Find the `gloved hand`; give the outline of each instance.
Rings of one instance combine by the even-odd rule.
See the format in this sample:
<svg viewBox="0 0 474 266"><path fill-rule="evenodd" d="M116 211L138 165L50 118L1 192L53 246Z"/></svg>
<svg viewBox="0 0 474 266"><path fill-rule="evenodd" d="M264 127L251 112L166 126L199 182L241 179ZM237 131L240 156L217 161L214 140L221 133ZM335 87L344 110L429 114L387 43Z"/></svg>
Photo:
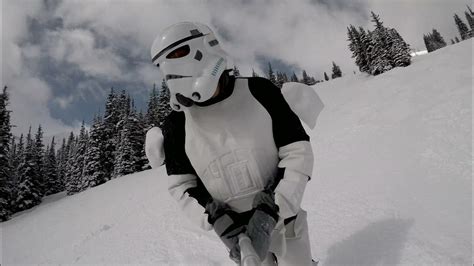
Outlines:
<svg viewBox="0 0 474 266"><path fill-rule="evenodd" d="M278 220L278 215L279 207L275 204L274 195L271 190L263 190L256 195L253 202L254 213L250 219L247 228L247 234L252 241L252 244L257 254L263 262L268 252L271 242L271 235Z"/></svg>
<svg viewBox="0 0 474 266"><path fill-rule="evenodd" d="M208 215L208 222L213 226L216 233L229 250L229 257L237 263L240 263L240 248L238 242L238 235L246 230L246 226L243 220L239 218L239 214L231 209L227 204L213 200L206 204L206 212Z"/></svg>

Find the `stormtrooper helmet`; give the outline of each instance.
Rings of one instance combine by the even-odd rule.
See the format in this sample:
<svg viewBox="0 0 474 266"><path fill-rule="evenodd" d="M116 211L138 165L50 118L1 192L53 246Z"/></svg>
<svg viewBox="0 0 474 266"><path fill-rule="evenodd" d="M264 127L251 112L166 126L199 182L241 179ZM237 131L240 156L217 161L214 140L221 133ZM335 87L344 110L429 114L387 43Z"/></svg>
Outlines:
<svg viewBox="0 0 474 266"><path fill-rule="evenodd" d="M217 88L220 77L225 70L233 68L227 54L221 48L214 34L208 26L199 23L187 22L182 22L170 26L165 29L162 34L155 39L152 45L151 52L152 61L155 66L158 66L165 79L170 92L170 104L172 108L177 111L181 111L185 108L192 106L194 102L204 102L212 98Z"/></svg>

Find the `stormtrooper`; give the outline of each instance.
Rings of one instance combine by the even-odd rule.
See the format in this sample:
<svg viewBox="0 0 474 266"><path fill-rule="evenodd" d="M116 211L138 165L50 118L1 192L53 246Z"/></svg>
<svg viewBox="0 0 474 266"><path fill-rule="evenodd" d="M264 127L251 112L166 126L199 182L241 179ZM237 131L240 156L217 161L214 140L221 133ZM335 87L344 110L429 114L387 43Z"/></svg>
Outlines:
<svg viewBox="0 0 474 266"><path fill-rule="evenodd" d="M314 159L309 137L306 133L298 116L289 105L280 89L267 79L258 77L246 78L234 77L232 73L233 64L208 26L199 23L183 22L167 27L154 41L151 50L152 62L162 73L170 92L170 105L173 110L168 116L162 128L162 151L164 155L170 194L177 202L183 212L203 229L215 231L227 248L230 258L240 264L240 249L238 236L244 234L250 238L253 248L265 265L312 265L311 251L308 233L307 213L300 207L306 185L312 174ZM151 163L149 152L154 143L148 140L150 131L147 135L147 153Z"/></svg>

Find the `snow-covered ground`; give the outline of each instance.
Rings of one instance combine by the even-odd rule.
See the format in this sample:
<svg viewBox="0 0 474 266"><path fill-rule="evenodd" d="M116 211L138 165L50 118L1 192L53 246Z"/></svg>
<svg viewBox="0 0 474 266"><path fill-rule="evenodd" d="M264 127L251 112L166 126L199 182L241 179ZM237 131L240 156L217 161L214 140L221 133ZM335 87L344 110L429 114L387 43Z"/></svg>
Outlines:
<svg viewBox="0 0 474 266"><path fill-rule="evenodd" d="M433 265L470 265L472 261L472 159L471 155L472 127L472 41L465 41L426 55L415 57L410 67L397 69L376 77L349 74L342 78L316 85L315 88L326 106L320 116L316 129L310 132L315 153L315 168L312 181L308 185L303 204L308 213L313 256L320 259L322 265ZM0 264L110 264L231 265L224 248L212 232L203 232L188 222L166 192L165 169L157 169L122 177L74 196L66 197L60 194L46 198L44 203L1 224L2 250Z"/></svg>

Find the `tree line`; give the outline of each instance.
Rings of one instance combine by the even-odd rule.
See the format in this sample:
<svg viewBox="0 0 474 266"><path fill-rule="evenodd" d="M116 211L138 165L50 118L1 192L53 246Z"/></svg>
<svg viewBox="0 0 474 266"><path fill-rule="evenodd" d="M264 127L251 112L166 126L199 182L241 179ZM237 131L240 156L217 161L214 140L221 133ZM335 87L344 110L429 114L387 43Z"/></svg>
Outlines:
<svg viewBox="0 0 474 266"><path fill-rule="evenodd" d="M287 82L297 82L302 83L308 85L314 85L318 83L323 82L323 80L317 80L312 76L308 75L307 71L302 69L302 78L299 78L294 71L289 76L286 72L277 71L275 72L270 62L268 62L267 72L265 73L265 77L268 79L278 87L282 88L283 84ZM339 66L334 62L332 62L332 76L331 74L332 79L339 78L337 77L342 77L342 72ZM240 76L240 71L236 65L233 71L236 77ZM254 69L252 69L252 77L259 77L259 74L256 73ZM328 82L329 78L326 72L324 72L324 79Z"/></svg>
<svg viewBox="0 0 474 266"><path fill-rule="evenodd" d="M160 92L154 85L149 97L147 109L145 113L136 110L133 98L124 91L117 93L113 88L108 94L103 115L96 114L88 130L83 122L78 135L71 132L67 138L63 138L58 149L58 144L54 138L45 146L43 139L44 132L41 124L33 135L31 127L25 135L21 134L19 138L15 138L11 133L10 112L8 108L9 96L6 86L0 94L0 221L5 221L14 213L28 209L39 204L44 196L64 191L71 195L106 182L118 177L150 168L144 152L145 133L153 126L161 127L167 114L171 111L169 104L169 92L163 80Z"/></svg>
<svg viewBox="0 0 474 266"><path fill-rule="evenodd" d="M467 21L468 21L469 27L467 25L455 12L454 17L454 21L458 30L461 40L456 35L454 39L451 39L451 44L459 43L462 40L466 40L470 38L474 37L474 19L473 21L474 13L468 5L467 9L464 13ZM446 42L439 32L434 28L431 33L425 34L423 35L423 39L428 52L432 52L443 47L447 46Z"/></svg>

